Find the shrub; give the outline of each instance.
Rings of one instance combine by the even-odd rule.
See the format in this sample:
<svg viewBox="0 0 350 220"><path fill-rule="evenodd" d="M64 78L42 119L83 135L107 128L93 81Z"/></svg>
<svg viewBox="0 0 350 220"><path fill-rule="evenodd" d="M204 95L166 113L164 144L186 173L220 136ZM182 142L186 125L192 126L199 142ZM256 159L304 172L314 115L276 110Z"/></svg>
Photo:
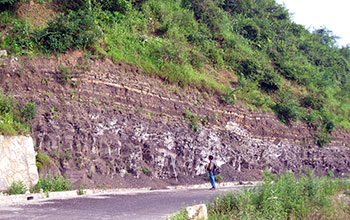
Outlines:
<svg viewBox="0 0 350 220"><path fill-rule="evenodd" d="M45 167L51 166L52 164L52 162L50 158L47 154L39 153L37 153L36 158L36 164L39 171L39 172Z"/></svg>
<svg viewBox="0 0 350 220"><path fill-rule="evenodd" d="M273 109L276 113L279 119L284 123L290 123L291 121L295 121L298 119L300 110L299 108L299 104L295 97L288 91L281 92L275 105L271 107L273 108Z"/></svg>
<svg viewBox="0 0 350 220"><path fill-rule="evenodd" d="M38 191L43 188L44 192L53 191L64 191L71 190L73 187L69 180L64 177L60 175L53 176L50 174L45 177L40 177L38 182L35 188L35 191Z"/></svg>
<svg viewBox="0 0 350 220"><path fill-rule="evenodd" d="M15 20L11 29L10 41L12 45L12 50L16 53L24 53L27 51L33 50L35 46L35 41L34 43L33 37L34 31L33 31L31 26L23 21L19 21Z"/></svg>
<svg viewBox="0 0 350 220"><path fill-rule="evenodd" d="M130 0L93 0L93 4L96 5L100 5L103 10L107 10L113 12L115 12L116 11L121 13L124 14L131 10L132 8L132 1Z"/></svg>
<svg viewBox="0 0 350 220"><path fill-rule="evenodd" d="M28 119L30 118L22 117L21 111L20 104L16 104L16 102L9 97L3 94L0 89L0 133L4 135L11 135L24 134L29 133L30 124L28 124L29 120ZM31 103L26 105L31 106ZM32 107L28 107L29 109Z"/></svg>
<svg viewBox="0 0 350 220"><path fill-rule="evenodd" d="M236 93L235 95L236 90L232 90L232 91L226 93L226 95L222 96L221 97L222 102L226 104L234 104L236 100Z"/></svg>
<svg viewBox="0 0 350 220"><path fill-rule="evenodd" d="M58 5L61 11L66 11L73 10L75 11L80 10L84 10L88 8L89 8L89 0L55 0L56 5Z"/></svg>
<svg viewBox="0 0 350 220"><path fill-rule="evenodd" d="M313 135L315 140L315 144L319 146L319 147L323 147L326 144L331 142L330 137L327 133L323 132L318 132L320 133L317 133Z"/></svg>
<svg viewBox="0 0 350 220"><path fill-rule="evenodd" d="M27 105L20 105L20 115L25 122L29 122L30 121L35 117L36 113L36 104L33 102L29 102L25 104Z"/></svg>
<svg viewBox="0 0 350 220"><path fill-rule="evenodd" d="M8 194L10 195L19 194L23 194L27 191L27 187L24 185L23 181L19 180L20 181L16 181L12 183L9 189Z"/></svg>
<svg viewBox="0 0 350 220"><path fill-rule="evenodd" d="M12 112L13 108L13 104L11 99L5 95L0 91L0 116L10 112Z"/></svg>
<svg viewBox="0 0 350 220"><path fill-rule="evenodd" d="M309 94L307 95L301 99L301 105L304 107L309 108L309 107L315 110L320 110L322 108L325 103L323 98L321 98L321 96L314 94Z"/></svg>
<svg viewBox="0 0 350 220"><path fill-rule="evenodd" d="M267 73L263 76L262 75L262 79L259 80L260 87L264 90L268 92L273 92L278 90L281 89L282 85L282 80L281 78L278 74L274 73Z"/></svg>
<svg viewBox="0 0 350 220"><path fill-rule="evenodd" d="M62 14L55 20L49 22L48 27L36 33L35 39L40 45L43 50L48 53L62 53L70 49L84 49L92 45L98 38L102 36L102 33L95 23L92 15L84 11L80 11L76 12L72 11L67 14Z"/></svg>
<svg viewBox="0 0 350 220"><path fill-rule="evenodd" d="M302 115L302 120L308 124L308 126L317 128L318 124L319 125L318 121L319 117L319 112L315 111L310 111L312 112L304 112Z"/></svg>

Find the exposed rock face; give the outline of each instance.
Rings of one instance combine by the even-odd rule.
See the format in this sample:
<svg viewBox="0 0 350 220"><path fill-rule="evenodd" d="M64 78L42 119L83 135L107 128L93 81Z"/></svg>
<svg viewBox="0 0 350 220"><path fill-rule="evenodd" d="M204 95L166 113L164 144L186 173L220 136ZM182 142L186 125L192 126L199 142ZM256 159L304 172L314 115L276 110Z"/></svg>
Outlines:
<svg viewBox="0 0 350 220"><path fill-rule="evenodd" d="M0 76L0 84L7 94L22 98L22 101L34 101L37 105L37 114L32 124L32 135L34 139L36 150L50 155L56 166L48 168L66 175L74 184L121 186L144 186L165 182L172 184L206 181L204 168L208 155L212 154L219 165L222 165L222 174L226 180L255 180L261 178L261 171L268 167L272 172L280 173L287 169L297 172L302 169L311 168L322 174L332 171L337 175L350 175L349 133L336 130L333 134L334 140L324 148L314 146L312 133L308 127L302 124L282 125L272 113L250 112L236 105L226 106L219 102L215 95L180 89L174 86L166 85L160 80L145 76L139 69L121 64L115 65L109 61L89 60L89 67L79 74L75 66L84 64L82 53L64 56L58 60L22 61L26 70L32 71L20 76L12 71L22 65L8 63ZM62 83L57 65L60 61L71 69L71 81Z"/></svg>
<svg viewBox="0 0 350 220"><path fill-rule="evenodd" d="M13 182L22 181L28 188L35 185L38 181L38 173L35 161L35 154L33 140L31 137L20 136L6 137L0 135L0 191L6 191L10 186Z"/></svg>

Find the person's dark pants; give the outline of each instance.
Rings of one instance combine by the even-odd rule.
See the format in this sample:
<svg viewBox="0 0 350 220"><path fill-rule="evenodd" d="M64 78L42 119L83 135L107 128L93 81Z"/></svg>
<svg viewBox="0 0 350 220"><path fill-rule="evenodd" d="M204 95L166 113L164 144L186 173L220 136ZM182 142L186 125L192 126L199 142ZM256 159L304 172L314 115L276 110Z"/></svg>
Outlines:
<svg viewBox="0 0 350 220"><path fill-rule="evenodd" d="M215 175L211 172L209 172L210 180L212 187L213 188L215 189L216 188L215 181Z"/></svg>

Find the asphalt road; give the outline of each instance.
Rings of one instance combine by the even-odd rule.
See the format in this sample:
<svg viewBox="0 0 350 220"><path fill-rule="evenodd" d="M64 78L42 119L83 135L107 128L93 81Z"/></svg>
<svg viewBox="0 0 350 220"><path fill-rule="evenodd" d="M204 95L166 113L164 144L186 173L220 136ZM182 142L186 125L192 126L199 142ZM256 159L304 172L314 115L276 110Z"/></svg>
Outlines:
<svg viewBox="0 0 350 220"><path fill-rule="evenodd" d="M12 205L4 205L0 206L0 219L23 220L79 220L88 220L92 219L107 220L151 220L166 219L166 217L180 210L184 207L211 201L216 197L228 191L238 192L243 187L236 187L234 188L226 188L218 189L214 191L206 189L186 190L148 191L150 192L119 194L105 194L90 196L83 196L67 199L49 199L34 201L28 201L20 204Z"/></svg>

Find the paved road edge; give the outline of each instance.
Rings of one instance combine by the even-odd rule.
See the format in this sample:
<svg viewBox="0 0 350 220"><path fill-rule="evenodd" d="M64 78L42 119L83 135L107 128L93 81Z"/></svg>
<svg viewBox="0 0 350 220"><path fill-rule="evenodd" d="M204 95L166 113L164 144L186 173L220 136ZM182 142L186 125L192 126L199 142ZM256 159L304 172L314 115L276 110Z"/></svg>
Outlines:
<svg viewBox="0 0 350 220"><path fill-rule="evenodd" d="M61 199L79 197L84 196L104 194L121 194L140 193L144 193L159 190L159 191L170 190L180 190L199 189L203 189L210 188L210 183L206 184L188 185L169 186L163 189L141 188L131 188L109 189L84 189L82 195L78 195L78 190L66 191L59 192L37 193L32 193L16 195L10 195L0 194L0 205L9 205L21 203L26 202L24 201L51 199ZM261 182L254 182L248 181L250 182L227 182L219 183L217 187L224 187L247 186L251 187L256 185Z"/></svg>

